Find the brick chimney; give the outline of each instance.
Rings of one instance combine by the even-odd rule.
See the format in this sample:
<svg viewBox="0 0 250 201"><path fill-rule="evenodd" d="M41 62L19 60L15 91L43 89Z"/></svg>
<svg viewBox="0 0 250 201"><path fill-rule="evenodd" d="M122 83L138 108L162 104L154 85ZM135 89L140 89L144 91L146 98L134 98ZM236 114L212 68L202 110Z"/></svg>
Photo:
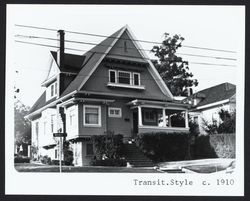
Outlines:
<svg viewBox="0 0 250 201"><path fill-rule="evenodd" d="M58 48L57 55L57 62L60 68L62 68L64 65L64 48L65 50L64 43L64 37L65 33L64 30L58 30L57 32L58 44L59 50Z"/></svg>

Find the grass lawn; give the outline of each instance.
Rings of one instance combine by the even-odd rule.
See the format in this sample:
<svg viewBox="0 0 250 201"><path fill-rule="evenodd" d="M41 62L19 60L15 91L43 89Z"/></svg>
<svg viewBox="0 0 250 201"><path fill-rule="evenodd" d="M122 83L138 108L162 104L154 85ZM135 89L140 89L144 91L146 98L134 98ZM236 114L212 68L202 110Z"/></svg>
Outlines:
<svg viewBox="0 0 250 201"><path fill-rule="evenodd" d="M152 168L137 168L117 167L99 167L89 166L81 167L67 166L63 166L62 168L62 172L89 172L96 173L101 172L105 173L105 172L127 173L160 173L160 172ZM16 163L15 165L15 169L19 172L59 172L59 166L51 165L34 164L26 163Z"/></svg>

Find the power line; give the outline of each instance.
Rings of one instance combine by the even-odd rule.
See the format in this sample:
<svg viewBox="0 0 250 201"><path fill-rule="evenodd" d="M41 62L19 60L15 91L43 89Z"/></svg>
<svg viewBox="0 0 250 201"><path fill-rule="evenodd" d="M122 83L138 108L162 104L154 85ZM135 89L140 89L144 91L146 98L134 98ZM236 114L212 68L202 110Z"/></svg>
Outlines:
<svg viewBox="0 0 250 201"><path fill-rule="evenodd" d="M237 59L225 57L208 56L206 55L189 54L185 53L177 53L175 54L190 56L198 57L209 58L217 59L230 60L237 60ZM14 36L17 37L19 37L33 39L44 39L48 40L59 41L59 39L51 38L47 37L35 36L29 35L31 36L26 35L22 35L18 34ZM79 41L67 40L65 40L65 42L81 44L90 45L96 45L108 47L112 47L113 46L107 45L106 45L95 43ZM147 51L152 53L152 50L144 49L140 49L139 47L138 51L139 50ZM116 48L124 49L124 47L122 47L116 46ZM136 49L136 48L127 47L126 49Z"/></svg>
<svg viewBox="0 0 250 201"><path fill-rule="evenodd" d="M104 35L98 34L89 33L85 32L79 32L66 30L64 31L70 33L75 34L86 35L90 36L99 37L108 38L121 39L128 40L128 39L124 38ZM221 49L209 48L194 46L186 45L182 45L182 47L190 48L195 49L200 49L204 50L215 51L231 53L237 53L236 51L226 50ZM25 25L15 24L15 26L29 28L39 29L43 30L52 31L59 31L56 29L41 27ZM142 40L138 40L132 39L133 41L141 42L143 43L158 44L162 44L162 43L154 41ZM131 39L129 39L130 41Z"/></svg>
<svg viewBox="0 0 250 201"><path fill-rule="evenodd" d="M130 56L118 54L111 54L102 52L94 51L83 50L72 48L65 48L65 49L77 51L86 52L90 52L98 54L107 54L105 55L109 54L111 56L119 56L131 58L136 58L140 59L151 60L151 59L143 57ZM20 43L36 45L40 46L56 48L60 48L57 46L55 46L43 44L30 42L21 41L15 40L15 42L19 42ZM206 63L192 62L192 61L188 63L199 64L208 65L221 66L236 67L235 65L220 64Z"/></svg>
<svg viewBox="0 0 250 201"><path fill-rule="evenodd" d="M236 67L236 65L220 64L207 63L199 62L194 62L193 63L192 61L188 63L195 64L210 65L214 65L225 66L232 67Z"/></svg>

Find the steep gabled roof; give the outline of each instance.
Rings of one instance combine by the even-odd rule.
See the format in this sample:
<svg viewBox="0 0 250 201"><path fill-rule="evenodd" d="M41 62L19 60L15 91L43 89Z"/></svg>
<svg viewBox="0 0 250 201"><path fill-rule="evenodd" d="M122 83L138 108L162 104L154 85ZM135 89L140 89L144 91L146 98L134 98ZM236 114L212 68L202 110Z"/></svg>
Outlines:
<svg viewBox="0 0 250 201"><path fill-rule="evenodd" d="M132 33L129 29L127 25L123 27L97 45L83 55L79 55L65 54L65 67L59 71L69 72L73 72L78 73L76 77L73 80L63 92L59 98L61 98L76 91L79 91L101 62L109 52L125 31L128 35L135 46L138 50L140 55L141 55L141 59L139 58L142 62L146 62L150 65L148 69L150 73L163 93L167 96L169 100L173 100L173 96L162 79L150 60L147 56L142 50L142 48L135 38ZM55 100L54 98L46 102L46 93L44 92L31 109L29 113L30 114ZM52 57L56 62L56 53L51 51Z"/></svg>
<svg viewBox="0 0 250 201"><path fill-rule="evenodd" d="M196 93L195 93L186 99L188 99L197 97L201 97L201 101L195 106L198 107L214 103L225 100L229 99L235 95L236 91L236 87L234 84L228 83L227 82L205 89L200 91Z"/></svg>

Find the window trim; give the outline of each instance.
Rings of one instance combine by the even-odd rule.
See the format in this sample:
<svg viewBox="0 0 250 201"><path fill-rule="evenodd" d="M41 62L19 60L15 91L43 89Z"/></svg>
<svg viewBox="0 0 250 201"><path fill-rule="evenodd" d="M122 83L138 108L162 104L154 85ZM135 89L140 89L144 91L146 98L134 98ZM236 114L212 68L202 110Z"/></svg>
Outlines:
<svg viewBox="0 0 250 201"><path fill-rule="evenodd" d="M133 81L133 86L141 86L140 73L134 72L133 73L133 79L132 77ZM134 80L135 82L134 75L138 75L138 85L135 85Z"/></svg>
<svg viewBox="0 0 250 201"><path fill-rule="evenodd" d="M101 127L101 106L97 105L83 105L83 125L86 127ZM86 108L97 108L98 110L98 124L89 124L85 122L86 118L85 117L86 112L85 114Z"/></svg>
<svg viewBox="0 0 250 201"><path fill-rule="evenodd" d="M122 109L117 107L109 107L108 110L108 115L109 117L120 118L122 117ZM111 114L110 113L111 110L119 110L119 115Z"/></svg>
<svg viewBox="0 0 250 201"><path fill-rule="evenodd" d="M127 71L123 70L119 70L109 69L109 78L107 86L112 87L116 87L127 88L143 90L145 89L145 86L143 85L141 85L141 74L139 72ZM130 75L129 80L129 84L121 83L119 81L119 74L120 72L129 74ZM111 82L111 79L110 72L114 72L115 74L115 82ZM135 85L134 80L134 75L138 75L138 85Z"/></svg>

